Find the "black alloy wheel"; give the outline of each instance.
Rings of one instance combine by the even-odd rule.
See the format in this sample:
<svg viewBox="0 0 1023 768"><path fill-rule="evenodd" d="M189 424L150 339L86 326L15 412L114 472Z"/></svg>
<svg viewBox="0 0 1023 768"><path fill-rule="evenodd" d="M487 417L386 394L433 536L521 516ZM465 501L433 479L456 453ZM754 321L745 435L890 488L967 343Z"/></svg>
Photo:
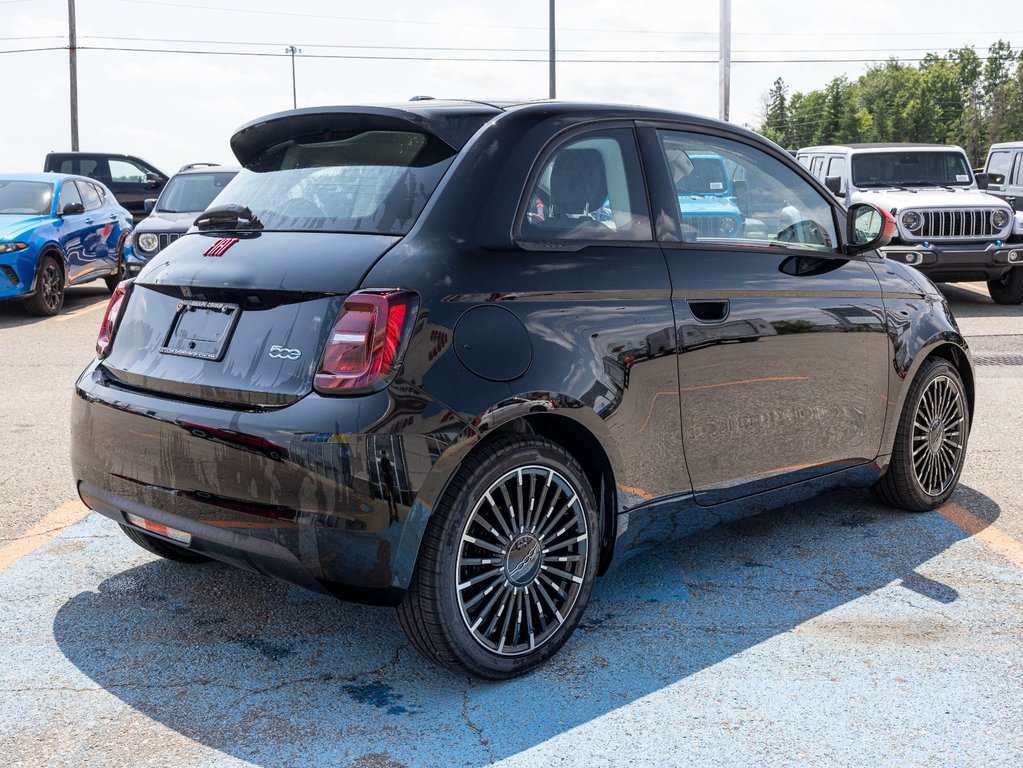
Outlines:
<svg viewBox="0 0 1023 768"><path fill-rule="evenodd" d="M199 553L149 534L138 529L121 523L120 526L128 538L144 549L165 559L183 563L200 563L209 562L209 558Z"/></svg>
<svg viewBox="0 0 1023 768"><path fill-rule="evenodd" d="M970 423L969 407L962 380L953 366L945 359L930 359L924 363L909 391L900 421L889 468L876 487L883 500L892 506L912 511L923 511L935 508L948 499L955 489L964 463Z"/></svg>
<svg viewBox="0 0 1023 768"><path fill-rule="evenodd" d="M560 446L539 437L501 436L467 459L429 525L410 589L398 611L398 619L413 645L426 657L464 675L500 680L521 675L547 660L565 642L580 621L592 590L598 559L598 515L591 488L579 464Z"/></svg>
<svg viewBox="0 0 1023 768"><path fill-rule="evenodd" d="M1014 266L998 279L987 282L990 297L997 303L1004 305L1017 305L1023 303L1023 266Z"/></svg>
<svg viewBox="0 0 1023 768"><path fill-rule="evenodd" d="M56 258L49 254L43 256L39 269L36 290L25 302L25 308L30 314L40 316L52 316L58 314L63 306L65 294L65 285L64 276Z"/></svg>

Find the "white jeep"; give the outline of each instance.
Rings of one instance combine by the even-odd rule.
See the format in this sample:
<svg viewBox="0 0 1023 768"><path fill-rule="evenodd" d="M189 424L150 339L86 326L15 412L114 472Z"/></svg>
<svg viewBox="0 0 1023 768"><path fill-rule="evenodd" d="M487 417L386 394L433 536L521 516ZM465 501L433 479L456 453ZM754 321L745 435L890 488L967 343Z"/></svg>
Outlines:
<svg viewBox="0 0 1023 768"><path fill-rule="evenodd" d="M986 281L992 299L1001 304L1023 304L1023 215L1016 214L1006 202L981 190L986 186L986 175L975 178L964 150L958 146L894 144L851 144L802 148L796 153L797 160L847 205L866 201L889 211L897 221L899 235L882 251L885 256L914 266L937 282Z"/></svg>

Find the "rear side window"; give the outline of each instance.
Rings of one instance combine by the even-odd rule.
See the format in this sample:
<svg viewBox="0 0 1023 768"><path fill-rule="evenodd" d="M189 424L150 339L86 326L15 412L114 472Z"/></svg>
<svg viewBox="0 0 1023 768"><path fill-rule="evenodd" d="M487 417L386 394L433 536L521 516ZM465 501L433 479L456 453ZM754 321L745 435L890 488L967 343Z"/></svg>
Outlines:
<svg viewBox="0 0 1023 768"><path fill-rule="evenodd" d="M328 140L320 136L290 139L272 146L255 156L225 189L213 201L211 205L236 204L247 206L268 230L315 230L404 235L410 230L457 153L432 135L410 131L386 130L332 131Z"/></svg>
<svg viewBox="0 0 1023 768"><path fill-rule="evenodd" d="M522 239L563 240L605 240L648 241L653 239L634 134L631 129L610 129L573 138L557 148L545 161L529 192L519 222Z"/></svg>
<svg viewBox="0 0 1023 768"><path fill-rule="evenodd" d="M989 175L989 188L994 188L1003 189L1008 179L1012 163L1012 153L1008 151L996 151L991 153L987 163L986 171Z"/></svg>

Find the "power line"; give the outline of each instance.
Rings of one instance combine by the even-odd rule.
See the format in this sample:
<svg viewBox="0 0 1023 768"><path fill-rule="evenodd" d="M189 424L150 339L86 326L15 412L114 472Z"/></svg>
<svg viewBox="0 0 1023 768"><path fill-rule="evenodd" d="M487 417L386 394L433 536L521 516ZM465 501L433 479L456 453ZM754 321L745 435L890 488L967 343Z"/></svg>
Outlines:
<svg viewBox="0 0 1023 768"><path fill-rule="evenodd" d="M303 18L324 19L376 23L471 28L547 31L547 26L467 23L449 20L436 21L401 18L381 18L327 14L305 13L290 11L275 11L258 9L169 2L165 0L119 0L124 3L231 13L242 13ZM559 27L559 31L569 31L615 33L627 32L635 34L678 34L665 32L661 30L628 30L612 29Z"/></svg>
<svg viewBox="0 0 1023 768"><path fill-rule="evenodd" d="M232 13L242 13L303 18L325 19L374 23L453 27L547 31L547 25L520 25L467 23L449 20L438 21L402 18L386 18L255 9L243 7L173 2L169 0L120 0L121 3ZM642 34L717 38L719 33L715 31L682 33L671 31L646 29L590 28L559 26L558 31L610 33L615 34ZM952 35L961 38L965 35L1003 35L1023 34L1023 31L1009 31L1003 30L985 31L922 32L875 31L866 30L858 34L865 36L945 36ZM819 31L804 30L776 32L733 32L734 35L765 37L770 36L840 36L847 39L852 33L847 30L833 31L825 30Z"/></svg>
<svg viewBox="0 0 1023 768"><path fill-rule="evenodd" d="M480 57L412 56L353 54L302 53L299 57L309 59L387 61L431 61L485 63L548 63L548 58L508 57L504 58ZM99 51L252 57L282 57L291 55L287 53L248 51L220 51L168 48L136 48L112 46L78 46L78 50L92 50ZM718 64L718 58L690 59L618 59L596 58L559 58L561 62L587 64ZM884 62L884 58L792 58L788 59L734 59L733 64L871 63ZM923 62L926 58L898 58L899 62ZM991 57L977 56L978 60L984 61Z"/></svg>
<svg viewBox="0 0 1023 768"><path fill-rule="evenodd" d="M0 50L0 54L27 53L45 51L66 51L68 46L60 46L58 47L47 47L29 48L6 50Z"/></svg>
<svg viewBox="0 0 1023 768"><path fill-rule="evenodd" d="M354 50L395 50L447 52L544 53L549 49L540 47L523 48L499 47L424 46L408 45L379 45L300 43L303 48ZM218 40L99 35L81 35L82 39L123 41L130 40L142 42L176 43L195 45L221 45L265 47L281 47L282 42ZM717 48L669 49L611 49L589 48L558 48L562 53L674 54L708 54L717 53ZM833 48L800 49L799 53L861 53L874 52L881 53L914 52L934 52L933 47L917 48ZM768 49L733 49L733 53L741 54L788 53L790 50ZM39 38L4 38L0 39L43 39Z"/></svg>

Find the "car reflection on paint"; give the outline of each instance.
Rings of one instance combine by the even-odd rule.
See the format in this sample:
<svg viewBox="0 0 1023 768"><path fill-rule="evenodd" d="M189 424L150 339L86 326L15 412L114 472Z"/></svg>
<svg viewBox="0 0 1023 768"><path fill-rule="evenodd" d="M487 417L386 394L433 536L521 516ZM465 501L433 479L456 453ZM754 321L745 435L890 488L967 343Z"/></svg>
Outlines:
<svg viewBox="0 0 1023 768"><path fill-rule="evenodd" d="M524 674L553 656L578 627L598 576L628 557L693 530L692 519L730 519L813 496L837 485L873 485L895 509L928 510L950 498L962 469L973 408L974 381L969 352L940 293L911 268L882 260L876 252L894 232L891 216L866 203L846 209L786 153L751 132L704 118L639 108L591 104L419 101L406 104L302 109L256 119L230 140L242 169L173 248L173 258L153 260L116 292L101 323L96 357L78 380L72 410L72 465L80 497L153 554L179 562L219 560L346 599L396 607L399 623L416 650L459 674L497 680ZM752 211L734 231L710 227L694 234L692 196L729 198L729 189L698 186L697 169L704 163L725 164L734 195Z"/></svg>
<svg viewBox="0 0 1023 768"><path fill-rule="evenodd" d="M115 201L109 190L97 181L67 174L0 174L0 300L19 299L29 314L50 316L61 312L67 287L103 279L112 292L125 275L124 247L132 228L131 215Z"/></svg>

